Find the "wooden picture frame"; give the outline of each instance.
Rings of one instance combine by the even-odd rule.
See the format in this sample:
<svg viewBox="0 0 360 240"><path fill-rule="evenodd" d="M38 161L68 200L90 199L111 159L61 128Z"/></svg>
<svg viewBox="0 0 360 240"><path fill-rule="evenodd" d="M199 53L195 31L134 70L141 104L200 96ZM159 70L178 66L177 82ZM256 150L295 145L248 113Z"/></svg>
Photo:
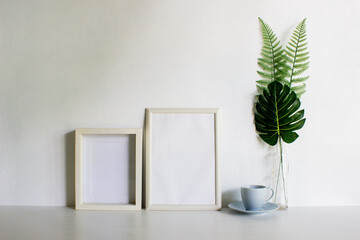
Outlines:
<svg viewBox="0 0 360 240"><path fill-rule="evenodd" d="M141 210L142 177L142 129L138 128L126 129L118 128L108 129L98 128L94 129L83 128L75 130L75 145L76 193L75 209L88 210Z"/></svg>
<svg viewBox="0 0 360 240"><path fill-rule="evenodd" d="M221 210L220 168L219 170L219 108L150 108L146 110L146 184L146 210Z"/></svg>

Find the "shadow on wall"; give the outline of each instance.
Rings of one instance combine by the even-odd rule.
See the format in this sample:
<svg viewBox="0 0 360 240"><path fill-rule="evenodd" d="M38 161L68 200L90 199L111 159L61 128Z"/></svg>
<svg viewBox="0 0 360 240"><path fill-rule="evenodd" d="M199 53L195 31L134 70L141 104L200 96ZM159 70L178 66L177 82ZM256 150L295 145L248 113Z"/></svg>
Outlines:
<svg viewBox="0 0 360 240"><path fill-rule="evenodd" d="M226 191L222 193L222 207L228 207L228 204L235 201L240 201L241 199L240 188L236 189L234 189Z"/></svg>
<svg viewBox="0 0 360 240"><path fill-rule="evenodd" d="M146 208L146 130L145 132L146 126L146 109L144 114L143 129L143 136L142 147L143 145L142 152L142 190L142 208Z"/></svg>
<svg viewBox="0 0 360 240"><path fill-rule="evenodd" d="M66 192L66 206L69 207L74 207L75 205L75 131L68 132L70 133L65 134L65 157L66 155L65 164L66 162L65 170Z"/></svg>

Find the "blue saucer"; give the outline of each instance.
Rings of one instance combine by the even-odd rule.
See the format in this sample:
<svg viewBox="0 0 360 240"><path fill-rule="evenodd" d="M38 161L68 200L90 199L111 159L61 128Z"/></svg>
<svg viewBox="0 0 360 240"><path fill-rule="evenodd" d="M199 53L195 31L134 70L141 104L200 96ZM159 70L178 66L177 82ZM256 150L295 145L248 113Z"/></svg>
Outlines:
<svg viewBox="0 0 360 240"><path fill-rule="evenodd" d="M261 209L257 210L246 210L244 206L242 201L237 201L229 204L228 207L234 210L247 214L263 214L268 213L274 211L275 211L280 208L279 207L278 205L273 203L267 202L263 205Z"/></svg>

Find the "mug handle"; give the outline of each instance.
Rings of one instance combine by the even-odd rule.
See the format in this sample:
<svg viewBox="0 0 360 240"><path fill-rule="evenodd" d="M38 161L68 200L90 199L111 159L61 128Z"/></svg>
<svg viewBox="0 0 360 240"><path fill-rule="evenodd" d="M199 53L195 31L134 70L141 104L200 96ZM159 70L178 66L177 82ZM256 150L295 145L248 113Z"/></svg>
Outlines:
<svg viewBox="0 0 360 240"><path fill-rule="evenodd" d="M272 193L270 197L266 200L264 201L266 202L270 200L274 195L274 190L270 187L265 188L271 190Z"/></svg>

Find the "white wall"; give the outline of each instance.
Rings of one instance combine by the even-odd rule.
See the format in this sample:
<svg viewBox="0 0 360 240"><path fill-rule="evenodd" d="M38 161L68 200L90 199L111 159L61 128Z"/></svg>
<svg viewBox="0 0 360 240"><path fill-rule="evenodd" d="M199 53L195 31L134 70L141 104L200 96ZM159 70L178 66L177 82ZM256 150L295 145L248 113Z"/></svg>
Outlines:
<svg viewBox="0 0 360 240"><path fill-rule="evenodd" d="M261 41L258 20L259 16L269 23L284 41L299 21L307 17L311 61L307 92L302 98L307 120L305 127L299 132L300 137L294 144L286 146L286 156L290 163L289 196L291 205L360 205L360 156L359 151L360 89L360 1L305 0L301 1L275 0L154 0L150 1L140 0L31 0L24 1L2 0L0 4L0 205L70 205L74 203L74 136L73 129L80 127L143 127L145 107L221 107L221 129L222 183L224 203L237 198L231 194L243 184L268 182L271 149L258 140L254 127L252 112L257 66Z"/></svg>

